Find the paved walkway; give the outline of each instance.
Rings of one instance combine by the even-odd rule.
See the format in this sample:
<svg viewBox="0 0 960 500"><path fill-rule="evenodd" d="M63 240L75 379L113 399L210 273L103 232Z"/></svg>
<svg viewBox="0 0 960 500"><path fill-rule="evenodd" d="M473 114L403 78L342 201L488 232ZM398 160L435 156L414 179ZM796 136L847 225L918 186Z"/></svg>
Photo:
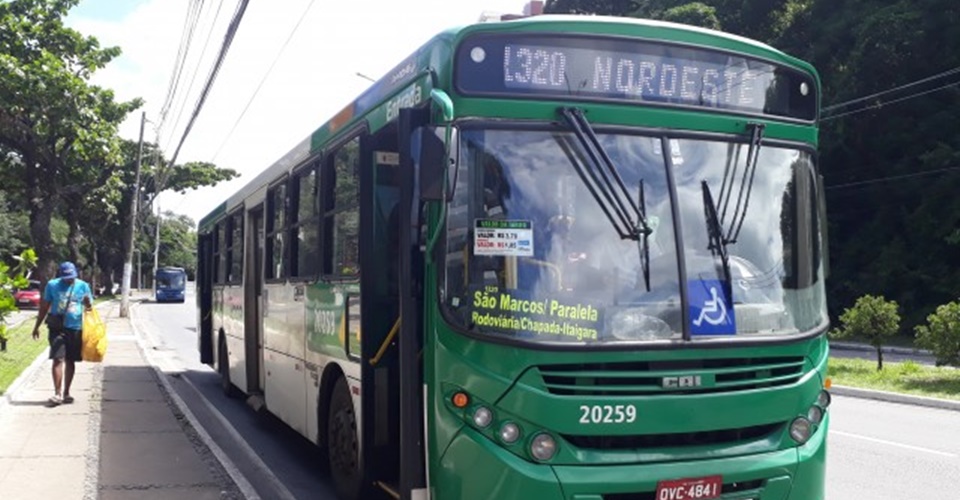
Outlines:
<svg viewBox="0 0 960 500"><path fill-rule="evenodd" d="M50 362L44 354L13 387L6 404L0 401L0 497L5 500L142 499L239 499L244 497L219 462L172 400L160 376L146 360L128 319L118 317L119 301L100 305L101 315L107 324L109 348L103 363L79 363L71 390L75 403L49 407L46 400L53 394Z"/></svg>

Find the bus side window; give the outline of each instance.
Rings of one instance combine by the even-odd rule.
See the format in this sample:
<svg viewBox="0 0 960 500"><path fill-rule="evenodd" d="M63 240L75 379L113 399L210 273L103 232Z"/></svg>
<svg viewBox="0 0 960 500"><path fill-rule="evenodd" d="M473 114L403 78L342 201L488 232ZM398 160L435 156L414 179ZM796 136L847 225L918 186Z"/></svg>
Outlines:
<svg viewBox="0 0 960 500"><path fill-rule="evenodd" d="M359 136L344 144L325 160L323 168L323 188L324 192L323 223L324 239L323 274L330 276L357 276L359 272Z"/></svg>
<svg viewBox="0 0 960 500"><path fill-rule="evenodd" d="M224 242L226 249L224 256L225 270L224 281L228 283L239 283L242 281L243 243L243 212L241 211L229 217L228 232L228 237Z"/></svg>
<svg viewBox="0 0 960 500"><path fill-rule="evenodd" d="M316 165L312 164L309 168L298 173L291 184L291 228L289 236L291 275L302 278L315 277L319 267L319 225L317 193L317 180Z"/></svg>
<svg viewBox="0 0 960 500"><path fill-rule="evenodd" d="M287 223L287 186L285 180L269 190L267 195L266 236L266 252L265 263L266 279L280 279L287 276L285 235Z"/></svg>

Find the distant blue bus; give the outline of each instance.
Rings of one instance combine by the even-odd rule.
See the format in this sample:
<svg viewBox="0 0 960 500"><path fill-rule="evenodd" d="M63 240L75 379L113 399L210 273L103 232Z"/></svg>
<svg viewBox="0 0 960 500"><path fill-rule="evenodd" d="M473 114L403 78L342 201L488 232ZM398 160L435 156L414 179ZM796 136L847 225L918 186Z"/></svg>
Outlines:
<svg viewBox="0 0 960 500"><path fill-rule="evenodd" d="M186 273L183 268L175 267L163 267L156 270L155 283L155 292L156 302L178 302L182 303L185 301Z"/></svg>

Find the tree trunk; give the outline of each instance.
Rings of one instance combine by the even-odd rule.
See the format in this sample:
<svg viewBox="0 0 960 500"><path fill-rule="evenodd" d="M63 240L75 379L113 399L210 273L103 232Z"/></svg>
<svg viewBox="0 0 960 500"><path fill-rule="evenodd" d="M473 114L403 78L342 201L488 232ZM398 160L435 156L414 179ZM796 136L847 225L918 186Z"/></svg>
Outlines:
<svg viewBox="0 0 960 500"><path fill-rule="evenodd" d="M86 267L81 258L80 245L82 236L77 215L74 211L79 207L77 205L72 207L67 207L67 217L69 228L67 242L69 253L69 259L79 268Z"/></svg>
<svg viewBox="0 0 960 500"><path fill-rule="evenodd" d="M30 232L33 245L38 257L38 264L36 270L37 279L41 282L41 286L56 275L56 254L50 232L50 224L54 209L54 201L35 190L35 195L30 197L29 202L30 213L29 214Z"/></svg>
<svg viewBox="0 0 960 500"><path fill-rule="evenodd" d="M878 361L878 371L882 370L883 368L883 357L882 346L878 345L876 347L877 351Z"/></svg>
<svg viewBox="0 0 960 500"><path fill-rule="evenodd" d="M97 296L102 295L98 291L98 285L100 281L98 278L99 270L98 266L97 247L95 241L90 241L91 255L91 263L90 267L91 271L91 275L89 278L91 288Z"/></svg>

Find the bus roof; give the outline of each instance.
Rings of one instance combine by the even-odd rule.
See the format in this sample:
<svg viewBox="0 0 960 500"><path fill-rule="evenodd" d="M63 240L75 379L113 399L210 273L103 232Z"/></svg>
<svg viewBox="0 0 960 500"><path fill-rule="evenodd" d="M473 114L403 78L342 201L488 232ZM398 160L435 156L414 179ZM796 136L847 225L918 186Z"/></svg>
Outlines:
<svg viewBox="0 0 960 500"><path fill-rule="evenodd" d="M185 269L181 267L168 266L165 266L157 268L157 273L166 272L177 273L181 273L185 272Z"/></svg>
<svg viewBox="0 0 960 500"><path fill-rule="evenodd" d="M262 186L266 185L319 152L322 145L351 129L408 85L436 66L441 56L449 56L458 42L464 37L481 32L528 31L533 32L558 32L637 37L652 40L699 45L745 53L795 67L813 75L819 88L819 77L811 65L766 44L740 36L710 29L658 20L602 16L556 15L541 15L499 22L485 22L450 28L436 35L369 87L340 111L208 214L198 224L200 233L209 230L214 223ZM450 70L442 69L448 79Z"/></svg>

